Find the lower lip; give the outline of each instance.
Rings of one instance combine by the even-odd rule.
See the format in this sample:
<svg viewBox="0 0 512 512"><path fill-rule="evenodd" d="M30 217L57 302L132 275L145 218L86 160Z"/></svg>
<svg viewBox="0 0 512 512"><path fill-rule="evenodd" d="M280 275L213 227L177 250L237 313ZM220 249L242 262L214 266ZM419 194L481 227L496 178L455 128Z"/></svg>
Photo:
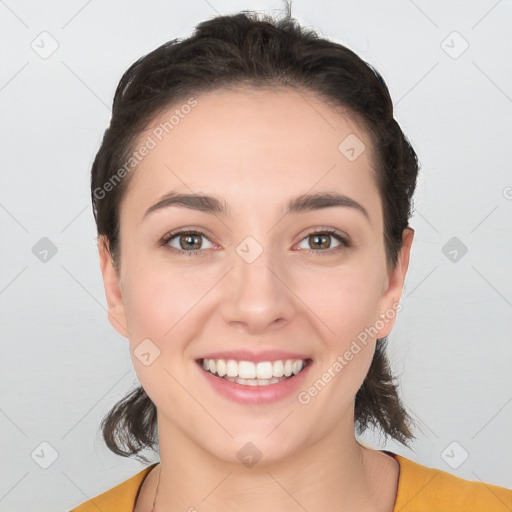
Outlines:
<svg viewBox="0 0 512 512"><path fill-rule="evenodd" d="M268 404L275 403L291 395L299 389L304 381L312 363L310 361L299 373L285 380L278 383L261 386L248 386L229 381L216 376L205 370L198 363L198 368L205 378L215 391L229 400L243 404Z"/></svg>

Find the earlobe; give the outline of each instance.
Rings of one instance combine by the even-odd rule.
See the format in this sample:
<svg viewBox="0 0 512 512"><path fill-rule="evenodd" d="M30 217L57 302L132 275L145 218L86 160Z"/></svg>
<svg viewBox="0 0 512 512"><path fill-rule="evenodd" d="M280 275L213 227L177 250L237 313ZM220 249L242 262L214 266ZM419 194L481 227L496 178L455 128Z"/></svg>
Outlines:
<svg viewBox="0 0 512 512"><path fill-rule="evenodd" d="M129 337L127 326L125 307L120 285L120 277L119 272L114 265L108 247L108 240L101 234L98 240L98 246L100 265L103 278L104 288L107 301L108 311L108 319L111 324L118 333L125 338Z"/></svg>
<svg viewBox="0 0 512 512"><path fill-rule="evenodd" d="M379 302L379 319L384 324L375 338L382 338L388 336L394 325L397 313L401 308L399 303L409 263L411 248L414 236L414 229L407 227L402 234L402 246L398 254L397 262L395 268L388 274L387 279L388 286Z"/></svg>

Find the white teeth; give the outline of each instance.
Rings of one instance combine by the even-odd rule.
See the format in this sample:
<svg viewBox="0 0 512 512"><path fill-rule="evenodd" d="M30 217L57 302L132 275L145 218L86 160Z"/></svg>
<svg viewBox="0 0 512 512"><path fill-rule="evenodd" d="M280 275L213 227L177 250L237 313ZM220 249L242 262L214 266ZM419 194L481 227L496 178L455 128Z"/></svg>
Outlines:
<svg viewBox="0 0 512 512"><path fill-rule="evenodd" d="M230 377L237 377L238 375L238 365L236 361L232 360L228 360L226 364L227 376Z"/></svg>
<svg viewBox="0 0 512 512"><path fill-rule="evenodd" d="M248 379L252 379L256 378L256 367L254 363L253 362L245 361L240 361L238 364L238 376L241 378Z"/></svg>
<svg viewBox="0 0 512 512"><path fill-rule="evenodd" d="M284 374L284 366L283 362L279 360L274 362L273 365L272 373L274 377L282 377Z"/></svg>
<svg viewBox="0 0 512 512"><path fill-rule="evenodd" d="M295 360L292 365L292 370L293 374L297 374L298 373L303 369L304 363L302 360Z"/></svg>
<svg viewBox="0 0 512 512"><path fill-rule="evenodd" d="M224 360L217 360L216 367L217 374L221 377L222 377L227 374L226 364Z"/></svg>
<svg viewBox="0 0 512 512"><path fill-rule="evenodd" d="M260 362L256 364L250 361L243 361L216 359L203 359L203 368L213 374L226 379L230 381L252 386L273 384L281 381L288 377L298 374L305 366L305 360L281 360Z"/></svg>
<svg viewBox="0 0 512 512"><path fill-rule="evenodd" d="M224 379L231 382L235 382L239 384L251 386L264 386L281 382L282 380L286 380L286 378L277 378L273 377L272 379L244 379L237 377L229 377L225 376Z"/></svg>
<svg viewBox="0 0 512 512"><path fill-rule="evenodd" d="M257 364L256 369L256 377L259 379L268 379L272 378L273 374L273 364L270 362L261 362Z"/></svg>

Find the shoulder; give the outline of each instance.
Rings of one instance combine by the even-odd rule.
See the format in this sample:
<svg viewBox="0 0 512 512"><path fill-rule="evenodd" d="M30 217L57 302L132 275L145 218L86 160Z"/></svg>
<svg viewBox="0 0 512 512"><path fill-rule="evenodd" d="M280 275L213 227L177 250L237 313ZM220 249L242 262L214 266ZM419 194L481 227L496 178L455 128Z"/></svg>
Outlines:
<svg viewBox="0 0 512 512"><path fill-rule="evenodd" d="M135 504L138 493L146 477L149 473L158 463L154 463L132 477L111 489L83 503L77 507L72 509L70 512L98 512L99 509L103 512L132 512Z"/></svg>
<svg viewBox="0 0 512 512"><path fill-rule="evenodd" d="M512 508L512 490L478 481L472 481L461 478L441 470L429 468L399 455L391 454L399 463L400 471L397 494L394 511L418 512L422 511L451 512L509 512Z"/></svg>

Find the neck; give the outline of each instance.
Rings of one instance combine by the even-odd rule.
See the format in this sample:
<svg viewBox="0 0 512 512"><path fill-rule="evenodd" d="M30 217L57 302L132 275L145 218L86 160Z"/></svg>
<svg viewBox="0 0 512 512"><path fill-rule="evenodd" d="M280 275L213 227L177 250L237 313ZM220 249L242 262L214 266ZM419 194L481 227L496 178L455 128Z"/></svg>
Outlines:
<svg viewBox="0 0 512 512"><path fill-rule="evenodd" d="M264 510L268 512L280 512L285 509L297 512L323 510L392 511L395 498L398 475L398 462L381 452L369 450L358 443L354 436L353 428L348 432L335 430L315 444L311 445L281 461L270 464L257 464L251 467L225 461L213 456L184 436L159 416L160 458L160 470L153 512L162 512L166 510L179 510L208 512L250 510Z"/></svg>

